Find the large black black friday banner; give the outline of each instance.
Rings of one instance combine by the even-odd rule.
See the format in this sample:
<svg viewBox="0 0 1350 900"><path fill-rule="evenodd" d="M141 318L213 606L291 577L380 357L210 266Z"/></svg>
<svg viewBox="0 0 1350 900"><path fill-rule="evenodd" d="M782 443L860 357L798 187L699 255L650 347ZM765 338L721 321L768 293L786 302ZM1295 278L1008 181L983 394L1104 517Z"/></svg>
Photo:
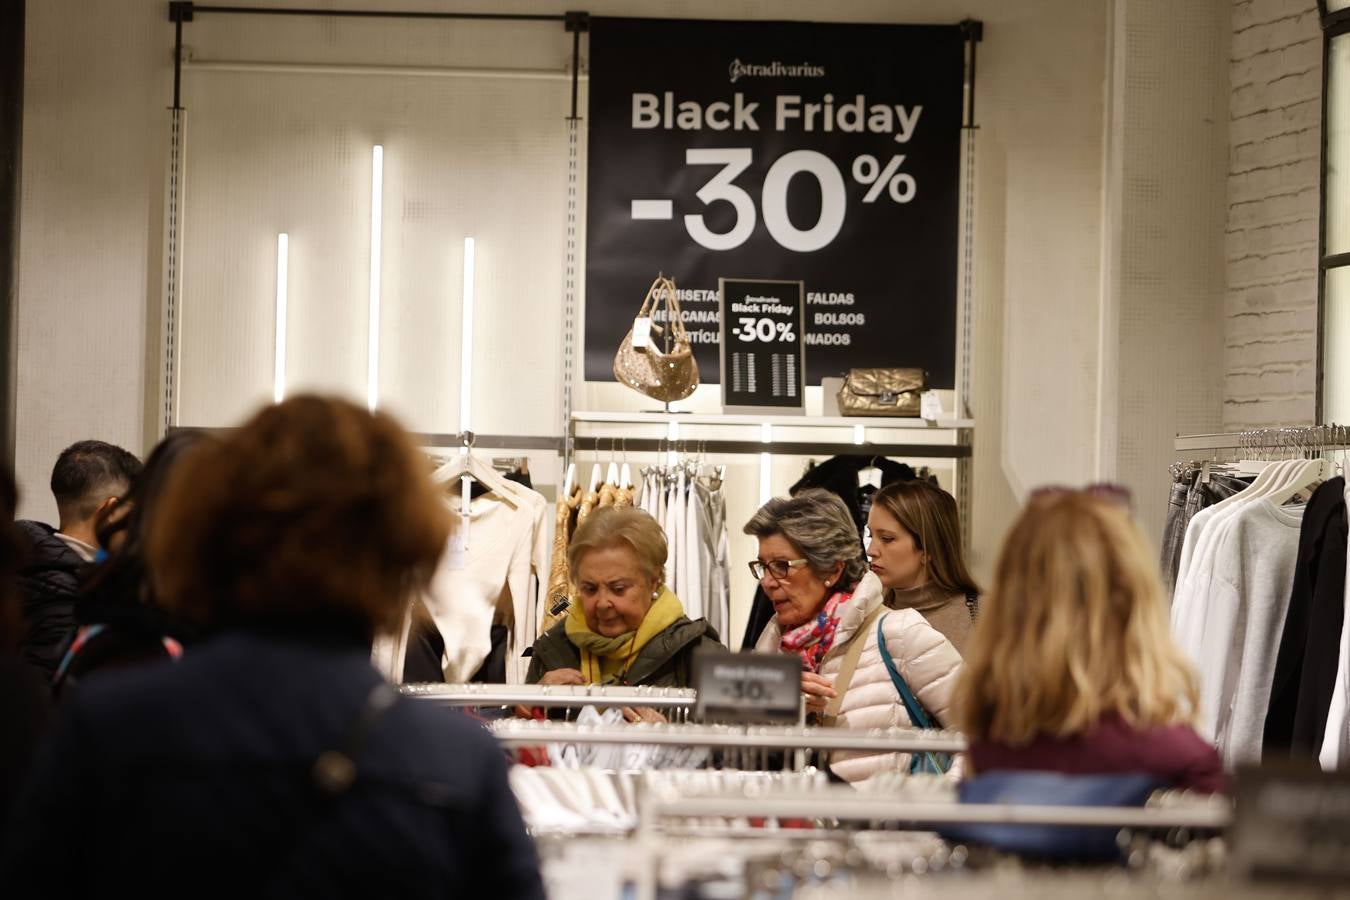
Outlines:
<svg viewBox="0 0 1350 900"><path fill-rule="evenodd" d="M592 18L590 40L585 376L610 381L613 357L658 271L674 277L704 383L718 382L718 278L723 277L805 281L807 294L806 351L808 384L855 367L923 367L932 387L952 388L955 378L959 174L964 65L963 36L958 26L899 26Z"/></svg>

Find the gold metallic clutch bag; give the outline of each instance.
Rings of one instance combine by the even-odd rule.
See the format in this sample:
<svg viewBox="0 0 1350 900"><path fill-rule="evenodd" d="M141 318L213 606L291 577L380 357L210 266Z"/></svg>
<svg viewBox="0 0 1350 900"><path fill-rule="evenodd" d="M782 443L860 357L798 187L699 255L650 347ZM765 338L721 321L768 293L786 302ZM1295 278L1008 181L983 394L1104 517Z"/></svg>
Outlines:
<svg viewBox="0 0 1350 900"><path fill-rule="evenodd" d="M925 371L917 368L856 368L850 370L837 396L840 415L846 416L873 416L918 417L921 411L921 394L925 388Z"/></svg>
<svg viewBox="0 0 1350 900"><path fill-rule="evenodd" d="M633 329L626 334L614 360L613 371L616 380L645 395L661 402L669 402L686 398L693 393L699 382L698 369L682 319L674 280L659 275L649 289L637 317L655 317L658 309L664 308L674 344L668 352L663 353L655 347L654 338L664 334L664 328L653 321L651 328L651 339L645 347L633 347Z"/></svg>

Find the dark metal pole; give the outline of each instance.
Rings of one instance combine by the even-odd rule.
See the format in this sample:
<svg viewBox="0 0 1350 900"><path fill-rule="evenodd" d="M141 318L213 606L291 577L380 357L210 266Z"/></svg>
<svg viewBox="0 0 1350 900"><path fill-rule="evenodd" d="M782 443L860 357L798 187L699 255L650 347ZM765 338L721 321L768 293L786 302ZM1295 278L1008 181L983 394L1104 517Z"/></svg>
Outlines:
<svg viewBox="0 0 1350 900"><path fill-rule="evenodd" d="M978 127L975 121L975 102L977 63L977 44L983 40L983 21L968 19L958 23L969 46L969 86L966 99L966 120L963 127L974 128Z"/></svg>
<svg viewBox="0 0 1350 900"><path fill-rule="evenodd" d="M579 74L580 41L582 32L589 30L589 13L577 11L569 11L564 16L565 29L571 33L573 38L572 57L571 110L569 120L578 120Z"/></svg>
<svg viewBox="0 0 1350 900"><path fill-rule="evenodd" d="M12 466L15 453L15 415L17 372L16 319L19 253L21 156L23 116L25 30L25 0L0 0L0 161L0 247L0 352L4 353L0 365L0 455L6 465Z"/></svg>
<svg viewBox="0 0 1350 900"><path fill-rule="evenodd" d="M195 3L180 0L173 0L169 4L169 17L175 26L173 102L171 109L182 110L181 101L182 43L182 29L183 23L193 21Z"/></svg>
<svg viewBox="0 0 1350 900"><path fill-rule="evenodd" d="M195 13L215 13L358 18L390 18L446 20L519 21L557 22L565 20L565 16L554 14L522 14L373 10L318 9L208 5L201 4L189 4L195 7Z"/></svg>

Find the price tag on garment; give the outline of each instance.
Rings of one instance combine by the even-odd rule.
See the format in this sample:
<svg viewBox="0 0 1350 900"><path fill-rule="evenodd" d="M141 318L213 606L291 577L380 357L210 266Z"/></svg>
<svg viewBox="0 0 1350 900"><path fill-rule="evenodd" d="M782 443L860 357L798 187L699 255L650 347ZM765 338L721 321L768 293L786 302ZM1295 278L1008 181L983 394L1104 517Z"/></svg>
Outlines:
<svg viewBox="0 0 1350 900"><path fill-rule="evenodd" d="M796 724L801 720L802 701L801 686L801 660L798 656L747 652L733 653L715 650L700 650L694 655L693 686L696 691L695 716L701 720L727 723Z"/></svg>
<svg viewBox="0 0 1350 900"><path fill-rule="evenodd" d="M461 519L458 524L460 531L452 535L448 544L446 552L446 566L453 571L466 570L468 563L468 549L467 522Z"/></svg>
<svg viewBox="0 0 1350 900"><path fill-rule="evenodd" d="M943 411L940 399L936 391L929 390L921 393L921 418L931 422L935 422L942 417Z"/></svg>
<svg viewBox="0 0 1350 900"><path fill-rule="evenodd" d="M649 346L651 342L650 340L652 320L650 317L638 317L634 319L632 331L632 346L635 348L643 348Z"/></svg>
<svg viewBox="0 0 1350 900"><path fill-rule="evenodd" d="M469 506L471 494L471 478L466 476L461 479L461 497L455 503L456 508L455 529L450 538L446 552L446 566L452 571L466 570L468 563L469 535L470 531L470 513Z"/></svg>
<svg viewBox="0 0 1350 900"><path fill-rule="evenodd" d="M1324 773L1314 764L1299 765L1287 762L1239 769L1236 782L1236 801L1234 825L1229 834L1230 858L1236 872L1254 880L1265 879L1345 885L1350 882L1350 772Z"/></svg>

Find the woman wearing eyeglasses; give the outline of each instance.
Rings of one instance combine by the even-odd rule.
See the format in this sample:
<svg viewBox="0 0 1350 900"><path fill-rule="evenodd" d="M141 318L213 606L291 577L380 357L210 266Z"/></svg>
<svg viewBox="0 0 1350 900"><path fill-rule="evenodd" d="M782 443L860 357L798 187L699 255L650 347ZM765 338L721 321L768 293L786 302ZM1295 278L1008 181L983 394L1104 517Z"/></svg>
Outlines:
<svg viewBox="0 0 1350 900"><path fill-rule="evenodd" d="M750 567L774 606L774 615L757 642L756 651L793 653L803 660L802 690L808 712L820 717L821 723L858 730L913 725L900 692L902 681L936 726L948 726L950 701L961 667L961 658L950 642L915 609L890 610L884 607L882 583L868 569L856 527L846 506L834 493L809 489L789 498L770 499L745 526L743 532L758 538L760 551ZM908 754L835 753L829 765L837 775L853 783L883 771L909 769Z"/></svg>

